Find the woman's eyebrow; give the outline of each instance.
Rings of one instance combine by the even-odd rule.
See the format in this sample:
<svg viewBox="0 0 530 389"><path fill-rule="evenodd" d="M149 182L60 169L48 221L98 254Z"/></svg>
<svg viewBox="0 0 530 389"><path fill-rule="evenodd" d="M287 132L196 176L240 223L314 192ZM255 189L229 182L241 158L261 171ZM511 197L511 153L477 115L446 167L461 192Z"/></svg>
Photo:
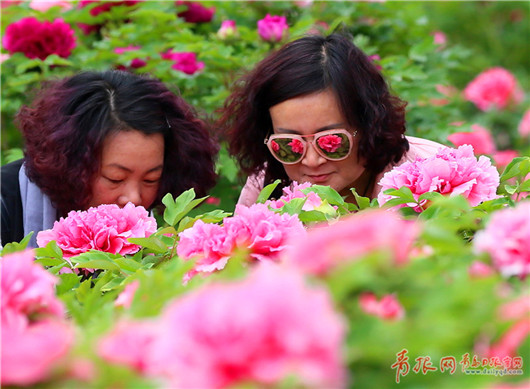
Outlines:
<svg viewBox="0 0 530 389"><path fill-rule="evenodd" d="M312 132L313 133L317 133L319 132L333 129L344 128L344 123L334 123L336 124L331 124L317 129ZM277 127L276 130L278 133L287 134L299 134L299 131L294 130L281 127Z"/></svg>

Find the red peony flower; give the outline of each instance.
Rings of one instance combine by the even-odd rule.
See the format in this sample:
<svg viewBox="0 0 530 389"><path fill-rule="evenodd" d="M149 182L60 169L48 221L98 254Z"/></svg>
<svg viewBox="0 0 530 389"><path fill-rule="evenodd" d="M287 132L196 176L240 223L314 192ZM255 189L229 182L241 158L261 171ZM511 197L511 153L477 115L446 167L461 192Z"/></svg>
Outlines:
<svg viewBox="0 0 530 389"><path fill-rule="evenodd" d="M73 29L61 19L56 19L52 22L46 21L41 22L34 17L26 17L7 26L2 42L5 49L12 54L16 52L21 52L27 57L31 59L38 58L42 60L46 59L49 55L54 54L64 58L68 57L76 46L76 40Z"/></svg>
<svg viewBox="0 0 530 389"><path fill-rule="evenodd" d="M281 41L288 33L288 26L286 18L287 17L267 14L265 17L257 22L258 33L262 39L266 41L277 42Z"/></svg>
<svg viewBox="0 0 530 389"><path fill-rule="evenodd" d="M197 61L196 53L190 52L174 52L171 50L169 50L165 53L161 54L162 58L172 60L176 62L172 66L172 68L187 74L191 75L203 69L205 65L204 62Z"/></svg>
<svg viewBox="0 0 530 389"><path fill-rule="evenodd" d="M92 16L96 16L104 12L108 12L112 7L121 5L130 6L134 5L142 0L111 1L107 1L89 0L81 0L78 7L83 8L93 3L100 3L89 11ZM98 31L102 26L99 24L92 25L90 24L78 23L79 28L82 30L85 35L87 35L94 31Z"/></svg>
<svg viewBox="0 0 530 389"><path fill-rule="evenodd" d="M304 147L301 141L297 139L294 139L287 145L291 146L293 152L300 154L302 154Z"/></svg>
<svg viewBox="0 0 530 389"><path fill-rule="evenodd" d="M175 4L178 6L181 5L186 5L188 10L177 13L178 16L184 18L185 21L189 23L202 23L209 22L212 20L215 13L215 7L207 8L203 6L198 2L194 2L178 0Z"/></svg>

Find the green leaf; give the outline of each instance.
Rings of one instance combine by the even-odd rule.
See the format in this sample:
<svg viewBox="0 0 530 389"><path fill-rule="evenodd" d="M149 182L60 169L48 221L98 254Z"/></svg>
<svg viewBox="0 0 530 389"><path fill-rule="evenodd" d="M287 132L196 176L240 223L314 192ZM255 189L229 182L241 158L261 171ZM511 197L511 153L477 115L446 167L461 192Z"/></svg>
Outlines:
<svg viewBox="0 0 530 389"><path fill-rule="evenodd" d="M302 192L306 194L310 192L316 193L322 200L326 200L329 204L336 205L344 205L345 201L339 193L329 186L317 185L313 185L307 188L303 189L302 188Z"/></svg>
<svg viewBox="0 0 530 389"><path fill-rule="evenodd" d="M516 157L507 165L505 169L500 178L501 183L514 177L519 176L523 177L530 173L530 157Z"/></svg>
<svg viewBox="0 0 530 389"><path fill-rule="evenodd" d="M263 203L267 200L268 200L270 196L275 189L280 184L281 180L277 179L279 180L276 180L272 183L264 187L261 191L256 201L258 203Z"/></svg>
<svg viewBox="0 0 530 389"><path fill-rule="evenodd" d="M204 200L206 197L194 200L195 194L193 187L179 195L174 201L172 195L168 193L162 200L163 204L166 206L163 217L165 222L169 224L170 226L174 226L189 212Z"/></svg>
<svg viewBox="0 0 530 389"><path fill-rule="evenodd" d="M69 273L65 273L67 274L61 274L58 276L60 280L59 284L57 285L56 290L57 295L60 295L67 292L72 289L76 287L80 284L80 280L78 276L75 274Z"/></svg>
<svg viewBox="0 0 530 389"><path fill-rule="evenodd" d="M152 235L151 236L142 238L128 238L128 241L141 246L147 248L155 253L159 254L164 253L168 250L168 248L161 239L156 236Z"/></svg>
<svg viewBox="0 0 530 389"><path fill-rule="evenodd" d="M32 231L19 242L13 242L7 243L4 247L1 252L1 256L25 250L26 249L30 239L34 232Z"/></svg>

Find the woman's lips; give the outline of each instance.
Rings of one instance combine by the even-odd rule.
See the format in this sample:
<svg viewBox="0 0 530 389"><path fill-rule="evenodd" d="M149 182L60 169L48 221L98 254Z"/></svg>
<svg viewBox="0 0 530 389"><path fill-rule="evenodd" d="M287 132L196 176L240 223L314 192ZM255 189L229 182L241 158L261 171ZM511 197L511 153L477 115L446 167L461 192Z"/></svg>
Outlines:
<svg viewBox="0 0 530 389"><path fill-rule="evenodd" d="M330 175L331 174L322 174L318 175L307 175L308 178L309 176L310 181L312 181L314 183L319 183L326 182L328 179Z"/></svg>

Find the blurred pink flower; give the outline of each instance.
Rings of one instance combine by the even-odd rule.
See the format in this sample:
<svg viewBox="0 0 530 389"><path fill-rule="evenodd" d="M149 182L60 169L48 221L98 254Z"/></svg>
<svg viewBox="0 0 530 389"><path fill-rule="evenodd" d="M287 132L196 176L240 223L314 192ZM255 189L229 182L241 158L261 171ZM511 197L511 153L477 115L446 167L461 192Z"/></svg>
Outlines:
<svg viewBox="0 0 530 389"><path fill-rule="evenodd" d="M520 122L518 127L518 131L521 137L530 137L530 110L526 110Z"/></svg>
<svg viewBox="0 0 530 389"><path fill-rule="evenodd" d="M476 260L474 261L473 261L468 270L468 273L470 277L475 278L481 278L488 277L494 274L495 274L495 270L490 266L483 262Z"/></svg>
<svg viewBox="0 0 530 389"><path fill-rule="evenodd" d="M441 31L435 31L432 33L434 40L434 44L437 45L444 46L447 42L447 37L445 33Z"/></svg>
<svg viewBox="0 0 530 389"><path fill-rule="evenodd" d="M178 6L183 5L187 6L187 10L178 13L177 16L184 18L185 21L189 23L202 23L209 22L212 20L215 13L215 7L206 8L198 2L195 2L178 0L174 3Z"/></svg>
<svg viewBox="0 0 530 389"><path fill-rule="evenodd" d="M121 364L129 367L140 373L145 373L149 368L149 357L150 349L159 332L157 323L148 321L121 321L106 335L98 342L98 355L105 360L111 363Z"/></svg>
<svg viewBox="0 0 530 389"><path fill-rule="evenodd" d="M43 12L44 12L53 7L59 7L63 9L63 10L67 10L72 8L72 2L68 0L33 0L29 3L29 7L36 10Z"/></svg>
<svg viewBox="0 0 530 389"><path fill-rule="evenodd" d="M412 162L405 162L384 175L379 184L383 187L378 196L380 207L395 196L382 193L388 189L398 189L402 187L408 187L417 201L422 194L429 192L437 192L448 196L461 195L467 198L472 207L484 201L491 200L497 198L496 192L499 184L499 174L497 170L491 163L489 158L482 156L477 159L473 153L473 146L464 145L455 149L444 147L440 148L436 155L428 158L419 158ZM422 211L427 202L425 200L422 204L413 208L418 212ZM402 204L396 207L402 207L407 205Z"/></svg>
<svg viewBox="0 0 530 389"><path fill-rule="evenodd" d="M205 200L206 205L207 204L218 205L220 205L221 201L221 199L217 197L211 196Z"/></svg>
<svg viewBox="0 0 530 389"><path fill-rule="evenodd" d="M504 169L513 159L519 156L519 155L518 151L514 150L500 150L502 151L497 151L493 153L492 157L495 162L495 163L499 169L500 170Z"/></svg>
<svg viewBox="0 0 530 389"><path fill-rule="evenodd" d="M178 298L168 306L162 318L161 331L152 347L151 374L169 377L169 387L210 388L224 388L250 383L259 387L272 387L289 377L296 377L299 386L304 388L347 387L346 374L342 361L342 349L345 339L345 321L334 311L332 301L326 290L308 285L301 274L270 264L260 264L245 280L222 284L211 284Z"/></svg>
<svg viewBox="0 0 530 389"><path fill-rule="evenodd" d="M79 8L83 8L91 4L97 3L98 5L91 9L90 10L90 15L97 16L102 13L107 12L113 7L118 6L132 6L144 0L136 0L114 1L86 0L81 0L78 5ZM78 23L78 25L85 35L87 35L95 31L99 31L102 25L98 24L93 25L91 24Z"/></svg>
<svg viewBox="0 0 530 389"><path fill-rule="evenodd" d="M385 295L378 301L376 297L373 293L365 292L360 295L359 300L359 304L363 312L380 318L386 320L401 320L404 316L405 312L402 306L394 295L390 294Z"/></svg>
<svg viewBox="0 0 530 389"><path fill-rule="evenodd" d="M472 132L457 132L450 135L446 138L457 147L462 145L467 144L472 146L475 154L478 155L486 154L490 155L495 152L496 148L492 135L488 129L477 124L471 125Z"/></svg>
<svg viewBox="0 0 530 389"><path fill-rule="evenodd" d="M127 238L141 238L149 236L157 230L156 220L141 206L136 207L132 203L128 203L125 207L121 208L115 204L103 204L97 207L90 208L86 211L71 211L66 218L62 218L54 224L52 229L39 232L37 236L37 244L42 247L52 240L56 241L58 246L62 249L65 259L91 250L97 250L122 255L135 253L140 249L138 245L128 242Z"/></svg>
<svg viewBox="0 0 530 389"><path fill-rule="evenodd" d="M517 104L521 102L523 98L523 93L518 84L516 79L510 72L503 68L499 67L495 67L485 71L480 74L465 87L464 94L465 99L474 103L480 110L485 111L489 110L493 108L499 109L503 109L512 103Z"/></svg>
<svg viewBox="0 0 530 389"><path fill-rule="evenodd" d="M166 52L161 54L162 58L170 60L175 61L174 65L172 65L172 68L187 74L192 75L197 72L203 69L205 66L204 62L198 62L197 59L196 53L190 52L176 52L169 50Z"/></svg>
<svg viewBox="0 0 530 389"><path fill-rule="evenodd" d="M262 39L266 41L270 41L279 42L287 35L288 31L288 25L285 16L272 16L268 13L265 17L257 22L258 33Z"/></svg>
<svg viewBox="0 0 530 389"><path fill-rule="evenodd" d="M530 312L530 300L529 296L528 291L524 292L523 291L523 295L516 299L512 301L503 304L499 309L498 318L505 320L517 320L527 316Z"/></svg>
<svg viewBox="0 0 530 389"><path fill-rule="evenodd" d="M42 60L46 59L50 55L55 54L64 58L68 57L76 46L76 40L74 31L70 26L61 19L56 19L52 22L46 21L41 22L34 17L26 17L7 26L2 42L4 48L11 54L16 52L20 52L30 59L38 58Z"/></svg>
<svg viewBox="0 0 530 389"><path fill-rule="evenodd" d="M489 348L488 357L497 357L501 360L506 357L513 357L518 355L517 350L523 343L530 333L530 317L527 316L517 322L495 343Z"/></svg>
<svg viewBox="0 0 530 389"><path fill-rule="evenodd" d="M133 280L135 281L131 282L125 286L124 290L120 293L114 303L115 306L120 306L126 308L130 308L131 305L134 298L135 293L139 286L139 281L137 280Z"/></svg>
<svg viewBox="0 0 530 389"><path fill-rule="evenodd" d="M237 35L237 31L236 22L233 20L224 20L221 25L220 28L217 33L217 36L222 39L225 39L233 37Z"/></svg>
<svg viewBox="0 0 530 389"><path fill-rule="evenodd" d="M313 192L309 192L306 196L301 190L311 187L311 184L306 182L306 183L299 184L295 180L291 185L282 189L283 195L277 200L269 200L264 203L272 208L277 209L281 208L287 203L296 198L305 198L307 199L304 204L302 209L306 211L313 210L318 207L322 204L322 200L317 194Z"/></svg>
<svg viewBox="0 0 530 389"><path fill-rule="evenodd" d="M530 235L530 202L524 201L519 203L513 208L508 208L497 211L493 213L485 229L477 232L473 241L473 248L476 253L488 253L492 260L494 266L498 270L505 276L518 276L522 278L526 277L530 272L530 247L528 238Z"/></svg>
<svg viewBox="0 0 530 389"><path fill-rule="evenodd" d="M120 55L126 52L136 51L141 49L141 46L136 46L130 45L126 47L118 47L114 49L115 53ZM130 64L130 68L136 69L144 66L148 63L144 60L139 58L135 58L133 59L132 59ZM119 64L118 69L126 70L126 66L120 65Z"/></svg>
<svg viewBox="0 0 530 389"><path fill-rule="evenodd" d="M384 251L398 265L406 263L414 241L419 231L419 227L416 223L402 219L398 214L380 209L371 209L342 218L336 223L330 225L326 224L310 228L306 236L291 242L291 246L285 255L286 260L306 272L319 275L324 274L343 262L356 260L375 251Z"/></svg>

